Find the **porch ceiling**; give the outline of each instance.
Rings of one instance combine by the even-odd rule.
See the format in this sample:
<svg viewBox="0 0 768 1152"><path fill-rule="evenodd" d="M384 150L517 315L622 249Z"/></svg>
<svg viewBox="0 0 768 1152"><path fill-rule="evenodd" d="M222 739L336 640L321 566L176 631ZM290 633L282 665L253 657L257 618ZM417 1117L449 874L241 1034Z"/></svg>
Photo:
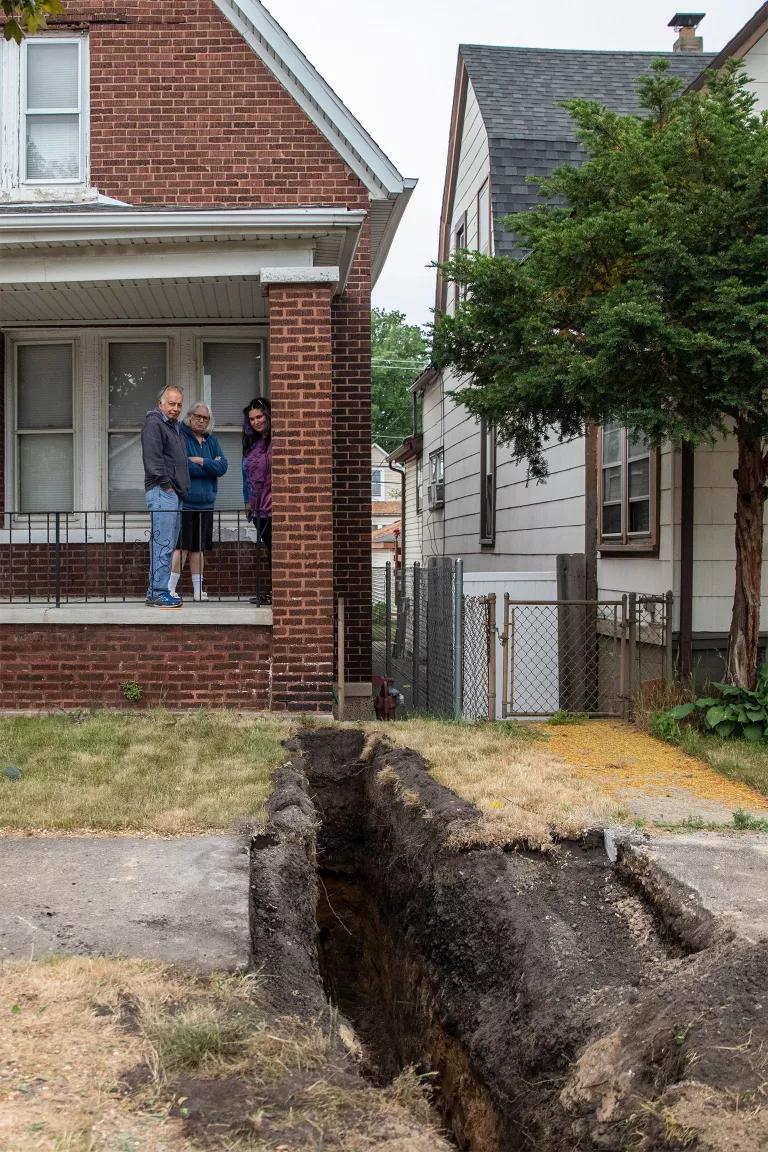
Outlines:
<svg viewBox="0 0 768 1152"><path fill-rule="evenodd" d="M124 209L116 211L0 211L0 326L74 322L264 320L267 311L261 276L266 270L291 269L307 280L315 269L326 277L329 269L338 269L339 287L343 288L353 257L365 213L331 209L213 211L151 211Z"/></svg>

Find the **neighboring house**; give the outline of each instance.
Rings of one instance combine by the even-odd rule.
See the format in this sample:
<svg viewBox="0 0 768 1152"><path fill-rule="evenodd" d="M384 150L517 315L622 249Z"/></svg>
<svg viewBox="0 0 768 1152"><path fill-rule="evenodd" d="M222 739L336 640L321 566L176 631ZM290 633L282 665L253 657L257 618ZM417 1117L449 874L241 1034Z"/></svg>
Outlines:
<svg viewBox="0 0 768 1152"><path fill-rule="evenodd" d="M375 443L371 447L371 506L372 530L394 524L401 517L402 483L399 473L389 467L389 458L387 452Z"/></svg>
<svg viewBox="0 0 768 1152"><path fill-rule="evenodd" d="M423 442L420 447L422 508L420 533L423 556L463 556L467 571L554 573L558 555L579 553L585 557L584 594L610 597L627 592L657 595L673 590L682 671L701 664L704 671L719 675L727 642L734 583L734 446L729 440L691 454L669 446L658 452L620 428L610 428L548 448L549 479L545 484L529 483L525 465L515 465L490 428L480 424L448 396L460 382L456 376L430 369L414 385L423 395ZM766 3L718 57L704 54L695 28L700 16L673 18L679 37L673 53L596 52L461 45L459 52L440 234L440 260L459 247L519 257L514 238L500 226L502 216L537 204L537 181L564 163L578 163L582 154L562 101L576 97L595 99L622 113L639 113L636 84L657 58L667 58L672 72L690 85L701 83L706 69L743 56L762 109L768 106L768 7ZM460 292L437 276L437 308L451 312ZM414 450L403 448L395 456L415 471ZM406 518L406 540L417 531ZM768 600L764 601L764 626L768 626Z"/></svg>
<svg viewBox="0 0 768 1152"><path fill-rule="evenodd" d="M401 175L258 0L187 0L155 10L140 2L69 1L62 16L20 46L0 41L0 338L4 359L0 476L4 516L0 530L0 705L7 708L123 703L120 682L137 681L146 700L181 706L220 703L247 707L330 708L334 675L334 614L337 595L345 596L347 691L370 691L370 295L414 184ZM219 498L221 543L209 561L208 589L232 602L188 605L174 614L143 606L147 553L139 432L145 413L165 383L183 384L186 400L209 400L231 466ZM247 604L256 551L238 524L241 409L255 393L271 396L273 419L273 562L271 607Z"/></svg>

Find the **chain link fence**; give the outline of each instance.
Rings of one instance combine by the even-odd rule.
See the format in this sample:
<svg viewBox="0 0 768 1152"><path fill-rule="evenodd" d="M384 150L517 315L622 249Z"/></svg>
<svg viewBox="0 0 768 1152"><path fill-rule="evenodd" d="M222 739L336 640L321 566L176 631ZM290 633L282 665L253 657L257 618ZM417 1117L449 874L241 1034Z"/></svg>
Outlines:
<svg viewBox="0 0 768 1152"><path fill-rule="evenodd" d="M373 570L373 670L376 683L387 677L403 696L406 714L423 713L437 717L476 720L510 717L544 717L561 710L598 716L629 716L634 695L650 681L672 680L671 594L661 597L631 595L603 600L514 601L507 594L498 606L495 594L464 596L461 561L439 560L394 571L391 565Z"/></svg>

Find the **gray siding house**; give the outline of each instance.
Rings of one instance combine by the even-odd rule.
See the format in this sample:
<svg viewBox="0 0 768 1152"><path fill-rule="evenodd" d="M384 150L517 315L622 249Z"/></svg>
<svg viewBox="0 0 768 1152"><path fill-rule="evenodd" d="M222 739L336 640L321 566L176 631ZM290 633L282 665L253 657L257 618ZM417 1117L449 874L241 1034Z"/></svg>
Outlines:
<svg viewBox="0 0 768 1152"><path fill-rule="evenodd" d="M514 464L506 447L449 397L461 380L431 368L414 385L422 406L423 438L401 455L411 491L420 484L420 500L412 499L406 510L405 538L419 542L419 556L405 544L408 558L463 557L467 572L554 574L560 554L585 556L585 594L609 597L627 592L662 596L670 588L675 596L675 628L683 671L697 665L709 674L720 674L729 625L734 581L735 446L728 440L690 454L671 444L657 452L621 428L606 428L548 448L549 479L543 485L529 482L525 466ZM636 82L662 57L687 86L700 83L707 68L743 56L762 109L768 107L768 3L764 5L718 56L703 53L695 27L681 27L673 53L577 51L462 45L459 50L440 231L440 260L461 247L511 256L523 255L513 236L501 227L503 216L539 203L536 182L564 163L578 163L581 156L571 119L560 103L575 97L594 99L621 113L640 113ZM450 312L457 302L457 288L437 277L437 309ZM765 597L763 626L768 632L768 601Z"/></svg>

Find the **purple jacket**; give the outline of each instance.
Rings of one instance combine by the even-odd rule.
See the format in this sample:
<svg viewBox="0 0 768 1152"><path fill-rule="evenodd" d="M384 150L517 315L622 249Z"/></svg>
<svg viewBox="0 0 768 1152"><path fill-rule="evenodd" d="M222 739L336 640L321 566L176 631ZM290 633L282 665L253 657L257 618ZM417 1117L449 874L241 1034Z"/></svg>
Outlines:
<svg viewBox="0 0 768 1152"><path fill-rule="evenodd" d="M244 500L255 515L272 517L272 488L271 483L272 451L271 442L267 443L260 437L243 460Z"/></svg>

